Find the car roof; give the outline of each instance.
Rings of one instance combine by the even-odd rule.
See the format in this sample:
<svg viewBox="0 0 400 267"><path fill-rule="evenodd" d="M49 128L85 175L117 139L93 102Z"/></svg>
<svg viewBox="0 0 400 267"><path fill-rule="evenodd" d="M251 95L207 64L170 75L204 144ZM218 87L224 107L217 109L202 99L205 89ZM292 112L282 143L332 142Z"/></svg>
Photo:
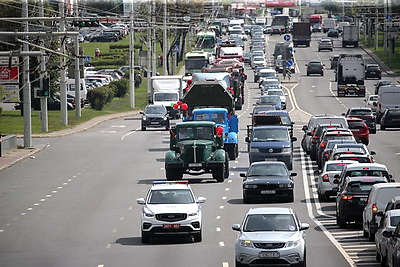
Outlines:
<svg viewBox="0 0 400 267"><path fill-rule="evenodd" d="M282 165L286 166L287 165L283 162L277 161L262 161L260 162L255 162L251 163L250 168L251 166L260 165Z"/></svg>
<svg viewBox="0 0 400 267"><path fill-rule="evenodd" d="M276 73L276 71L275 70L270 68L265 68L267 69L260 69L259 72L271 72Z"/></svg>
<svg viewBox="0 0 400 267"><path fill-rule="evenodd" d="M387 169L386 165L377 163L354 163L352 164L347 166L347 170L352 170L366 168L373 170L383 170L381 169L387 170Z"/></svg>
<svg viewBox="0 0 400 267"><path fill-rule="evenodd" d="M151 186L150 190L154 190L171 189L191 189L189 183L188 185L188 181L182 181L184 180L177 182L156 181L154 181L152 187Z"/></svg>
<svg viewBox="0 0 400 267"><path fill-rule="evenodd" d="M394 210L389 210L386 212L388 215L388 217L396 216L400 216L400 209L392 209Z"/></svg>
<svg viewBox="0 0 400 267"><path fill-rule="evenodd" d="M400 183L381 183L373 185L373 188L400 188Z"/></svg>
<svg viewBox="0 0 400 267"><path fill-rule="evenodd" d="M294 212L291 208L285 207L259 207L257 208L252 208L248 211L247 215L254 214L294 214Z"/></svg>
<svg viewBox="0 0 400 267"><path fill-rule="evenodd" d="M346 180L349 182L366 181L381 181L382 183L386 183L387 181L385 177L373 176L354 176L352 177L346 177Z"/></svg>
<svg viewBox="0 0 400 267"><path fill-rule="evenodd" d="M364 122L364 120L360 118L356 117L347 117L346 120L351 122L352 121L360 121Z"/></svg>
<svg viewBox="0 0 400 267"><path fill-rule="evenodd" d="M357 161L351 160L329 160L325 162L328 165L342 164L345 163L353 164L357 163Z"/></svg>

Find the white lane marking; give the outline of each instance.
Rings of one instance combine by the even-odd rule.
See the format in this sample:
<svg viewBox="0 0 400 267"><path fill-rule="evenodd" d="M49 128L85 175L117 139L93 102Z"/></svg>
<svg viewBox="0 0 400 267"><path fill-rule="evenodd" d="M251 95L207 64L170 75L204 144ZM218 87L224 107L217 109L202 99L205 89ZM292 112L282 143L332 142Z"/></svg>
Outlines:
<svg viewBox="0 0 400 267"><path fill-rule="evenodd" d="M102 133L116 133L116 131L107 130L109 131L103 130L105 131L99 131Z"/></svg>
<svg viewBox="0 0 400 267"><path fill-rule="evenodd" d="M223 196L222 199L225 200L228 198L225 196Z"/></svg>
<svg viewBox="0 0 400 267"><path fill-rule="evenodd" d="M53 195L47 194L49 195L46 195L47 198L49 198Z"/></svg>
<svg viewBox="0 0 400 267"><path fill-rule="evenodd" d="M216 218L218 221L221 217L222 216L217 216Z"/></svg>
<svg viewBox="0 0 400 267"><path fill-rule="evenodd" d="M120 221L124 220L124 217L120 217Z"/></svg>
<svg viewBox="0 0 400 267"><path fill-rule="evenodd" d="M22 216L26 215L26 213L21 213Z"/></svg>
<svg viewBox="0 0 400 267"><path fill-rule="evenodd" d="M223 247L224 246L224 242L219 242L219 246Z"/></svg>
<svg viewBox="0 0 400 267"><path fill-rule="evenodd" d="M26 209L29 211L33 210L33 208L29 207L31 208Z"/></svg>
<svg viewBox="0 0 400 267"><path fill-rule="evenodd" d="M0 229L0 233L4 232L4 230L2 229Z"/></svg>
<svg viewBox="0 0 400 267"><path fill-rule="evenodd" d="M52 193L54 193L54 194L58 192L59 191L53 190Z"/></svg>
<svg viewBox="0 0 400 267"><path fill-rule="evenodd" d="M222 267L229 267L229 263L227 262L223 262L222 265Z"/></svg>
<svg viewBox="0 0 400 267"><path fill-rule="evenodd" d="M39 206L40 204L39 203L35 203L34 206Z"/></svg>
<svg viewBox="0 0 400 267"><path fill-rule="evenodd" d="M229 191L231 189L229 188L225 188L225 191Z"/></svg>
<svg viewBox="0 0 400 267"><path fill-rule="evenodd" d="M220 232L221 230L220 226L219 228L218 226L216 229L217 232Z"/></svg>
<svg viewBox="0 0 400 267"><path fill-rule="evenodd" d="M224 209L224 206L220 206L219 209Z"/></svg>
<svg viewBox="0 0 400 267"><path fill-rule="evenodd" d="M113 125L110 127L115 128L124 128L127 126L125 125Z"/></svg>
<svg viewBox="0 0 400 267"><path fill-rule="evenodd" d="M304 167L305 165L304 153L300 152L301 159L301 163L303 167L302 172L303 179L303 183L305 195L306 204L309 218L313 220L314 222L322 231L334 245L339 251L350 265L352 266L356 266L355 263L334 237L333 236L325 227L325 226L314 217L312 209L312 204L310 200L309 188L308 183L308 178L306 170Z"/></svg>
<svg viewBox="0 0 400 267"><path fill-rule="evenodd" d="M141 129L140 127L136 129L135 130L130 132L126 134L121 137L121 141L123 141L125 137L129 137L128 136L137 132Z"/></svg>
<svg viewBox="0 0 400 267"><path fill-rule="evenodd" d="M106 247L108 250L111 246L111 244L108 244Z"/></svg>

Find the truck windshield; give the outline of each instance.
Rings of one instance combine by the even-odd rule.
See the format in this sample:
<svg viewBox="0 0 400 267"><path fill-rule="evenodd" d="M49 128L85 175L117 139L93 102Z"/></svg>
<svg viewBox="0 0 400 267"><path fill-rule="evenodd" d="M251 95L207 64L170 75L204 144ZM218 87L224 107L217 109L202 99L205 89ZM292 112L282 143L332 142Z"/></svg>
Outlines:
<svg viewBox="0 0 400 267"><path fill-rule="evenodd" d="M156 93L154 96L154 101L178 101L178 94L174 93Z"/></svg>
<svg viewBox="0 0 400 267"><path fill-rule="evenodd" d="M207 66L207 60L205 59L189 59L185 61L185 68L188 69L200 69Z"/></svg>
<svg viewBox="0 0 400 267"><path fill-rule="evenodd" d="M213 137L213 127L207 126L200 126L194 127L196 126L191 126L189 127L185 127L179 128L178 133L178 138L181 140L186 140L191 139L189 140L196 139L212 139Z"/></svg>
<svg viewBox="0 0 400 267"><path fill-rule="evenodd" d="M289 134L287 128L284 129L280 128L263 129L259 129L255 128L254 131L252 141L255 142L278 142L289 141Z"/></svg>

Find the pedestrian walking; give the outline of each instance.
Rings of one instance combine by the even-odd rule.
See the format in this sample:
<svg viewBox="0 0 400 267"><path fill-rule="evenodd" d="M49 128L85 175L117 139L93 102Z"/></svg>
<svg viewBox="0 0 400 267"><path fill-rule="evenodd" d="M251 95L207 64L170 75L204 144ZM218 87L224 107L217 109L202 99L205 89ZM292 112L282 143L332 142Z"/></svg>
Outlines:
<svg viewBox="0 0 400 267"><path fill-rule="evenodd" d="M134 78L134 82L135 88L139 88L140 85L142 81L142 78L140 73L137 73Z"/></svg>
<svg viewBox="0 0 400 267"><path fill-rule="evenodd" d="M95 57L100 57L101 52L99 48L96 48L95 53Z"/></svg>

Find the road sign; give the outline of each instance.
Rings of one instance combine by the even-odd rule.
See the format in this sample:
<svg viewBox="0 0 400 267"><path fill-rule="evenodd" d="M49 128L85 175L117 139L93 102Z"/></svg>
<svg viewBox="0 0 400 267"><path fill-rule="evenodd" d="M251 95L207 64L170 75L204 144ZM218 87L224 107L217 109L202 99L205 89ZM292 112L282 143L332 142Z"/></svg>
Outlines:
<svg viewBox="0 0 400 267"><path fill-rule="evenodd" d="M178 45L174 45L172 49L172 50L174 53L178 53L180 50L180 46Z"/></svg>
<svg viewBox="0 0 400 267"><path fill-rule="evenodd" d="M90 63L91 59L91 57L89 56L84 56L84 63Z"/></svg>
<svg viewBox="0 0 400 267"><path fill-rule="evenodd" d="M284 40L288 42L288 40L289 42L291 38L289 34L285 34L287 35L284 35Z"/></svg>
<svg viewBox="0 0 400 267"><path fill-rule="evenodd" d="M293 61L291 60L286 60L286 65L287 67L291 67L293 65Z"/></svg>

